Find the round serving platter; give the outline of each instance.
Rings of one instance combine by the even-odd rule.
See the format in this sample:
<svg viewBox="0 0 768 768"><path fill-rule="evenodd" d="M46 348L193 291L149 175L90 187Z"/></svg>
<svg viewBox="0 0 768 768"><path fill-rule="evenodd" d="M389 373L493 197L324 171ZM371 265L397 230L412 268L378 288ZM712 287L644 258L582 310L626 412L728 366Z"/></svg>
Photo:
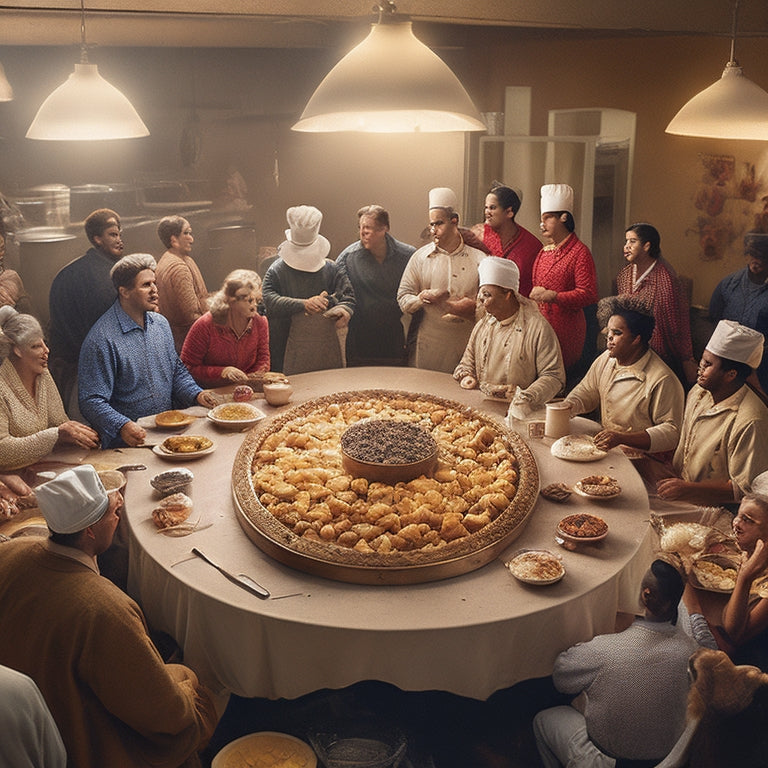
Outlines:
<svg viewBox="0 0 768 768"><path fill-rule="evenodd" d="M247 535L258 547L281 563L312 574L341 581L369 585L422 583L456 576L479 568L492 560L521 533L534 506L539 490L539 474L533 454L519 435L486 415L458 402L422 394L388 390L362 390L335 394L312 400L295 407L256 427L247 435L235 458L232 477L233 494L237 518ZM320 414L339 403L379 401L418 404L426 402L457 411L466 419L474 419L493 430L517 462L517 491L510 504L492 521L476 532L436 548L384 553L364 552L299 536L283 524L262 505L254 486L252 471L255 457L268 437L297 419ZM341 463L341 449L329 437L326 448L339 448L339 467Z"/></svg>

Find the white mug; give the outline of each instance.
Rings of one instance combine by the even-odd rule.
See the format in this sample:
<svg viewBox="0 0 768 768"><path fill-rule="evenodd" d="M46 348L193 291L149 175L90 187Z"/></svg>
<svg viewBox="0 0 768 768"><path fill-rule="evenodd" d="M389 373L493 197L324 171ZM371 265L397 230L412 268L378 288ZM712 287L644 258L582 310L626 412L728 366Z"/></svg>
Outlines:
<svg viewBox="0 0 768 768"><path fill-rule="evenodd" d="M546 404L545 436L556 439L566 436L570 433L570 423L571 409L570 404L563 401L556 401Z"/></svg>

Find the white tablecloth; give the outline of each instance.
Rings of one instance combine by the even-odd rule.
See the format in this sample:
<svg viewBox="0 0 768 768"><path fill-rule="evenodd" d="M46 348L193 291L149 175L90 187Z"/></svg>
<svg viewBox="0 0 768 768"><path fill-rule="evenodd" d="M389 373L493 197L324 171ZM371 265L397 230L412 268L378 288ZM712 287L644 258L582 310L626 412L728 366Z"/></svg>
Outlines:
<svg viewBox="0 0 768 768"><path fill-rule="evenodd" d="M620 481L624 493L615 500L596 503L574 496L566 506L539 499L523 533L503 555L475 572L443 581L407 586L363 586L332 581L291 569L263 554L245 535L235 517L230 480L232 460L245 435L225 432L203 419L185 431L210 435L216 441L216 451L187 465L195 474L192 493L196 513L213 526L178 539L157 533L149 515L156 502L148 479L174 465L151 454L146 473L131 473L126 496L126 518L131 538L129 588L153 625L172 634L183 648L185 661L214 689L249 696L293 698L321 688L339 688L367 678L387 681L407 690L438 689L480 699L521 680L550 674L556 654L574 643L613 629L616 610L636 611L640 579L652 556L647 494L631 463L616 448L600 461L584 464L553 459L548 438L528 441L538 462L542 486L557 481L572 483L589 473L611 474ZM369 368L318 372L291 377L295 392L291 405L332 392L372 388L405 389L455 399L502 419L507 405L484 400L479 392L464 392L450 376L416 369ZM502 561L519 548L557 549L568 571L559 583L544 587L524 585L513 578ZM563 515L591 508L605 518L611 530L605 542L566 552L554 543L554 526ZM274 598L264 601L243 591L201 560L188 556L195 545L231 571L247 573L270 590ZM260 400L255 403L270 415L277 411Z"/></svg>

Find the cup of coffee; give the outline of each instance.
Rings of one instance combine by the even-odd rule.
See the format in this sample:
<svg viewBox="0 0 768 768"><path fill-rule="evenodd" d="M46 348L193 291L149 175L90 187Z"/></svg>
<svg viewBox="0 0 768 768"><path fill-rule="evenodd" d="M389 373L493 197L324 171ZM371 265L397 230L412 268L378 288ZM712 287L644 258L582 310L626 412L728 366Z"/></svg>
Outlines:
<svg viewBox="0 0 768 768"><path fill-rule="evenodd" d="M565 436L570 433L570 423L571 409L570 404L563 401L555 401L546 404L546 416L544 433L546 437L557 439Z"/></svg>
<svg viewBox="0 0 768 768"><path fill-rule="evenodd" d="M293 387L288 383L264 383L263 388L264 396L268 404L275 406L281 406L288 403L293 393Z"/></svg>

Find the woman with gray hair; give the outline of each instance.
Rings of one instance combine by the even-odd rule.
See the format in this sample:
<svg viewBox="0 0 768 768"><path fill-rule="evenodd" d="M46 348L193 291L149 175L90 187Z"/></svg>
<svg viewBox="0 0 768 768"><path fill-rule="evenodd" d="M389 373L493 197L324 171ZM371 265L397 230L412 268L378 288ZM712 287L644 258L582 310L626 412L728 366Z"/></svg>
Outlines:
<svg viewBox="0 0 768 768"><path fill-rule="evenodd" d="M19 313L10 306L0 307L0 357L3 361L0 367L0 470L13 470L29 465L49 454L57 444L75 445L89 449L98 447L98 435L93 429L79 422L68 420L58 391L48 369L48 351L40 324L34 316Z"/></svg>
<svg viewBox="0 0 768 768"><path fill-rule="evenodd" d="M187 335L181 351L181 360L201 387L216 387L238 382L247 382L249 373L269 371L270 363L268 321L258 313L258 303L261 297L261 281L257 273L247 269L237 269L227 275L221 288L209 300L210 310L195 321Z"/></svg>

